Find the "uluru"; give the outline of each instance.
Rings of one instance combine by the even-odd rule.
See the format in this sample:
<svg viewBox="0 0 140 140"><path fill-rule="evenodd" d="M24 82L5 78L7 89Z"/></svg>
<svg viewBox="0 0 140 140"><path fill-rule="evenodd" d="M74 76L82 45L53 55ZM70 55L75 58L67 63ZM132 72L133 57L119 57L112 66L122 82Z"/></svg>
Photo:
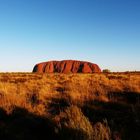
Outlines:
<svg viewBox="0 0 140 140"><path fill-rule="evenodd" d="M100 73L101 71L100 67L96 64L89 62L85 61L71 60L63 60L61 61L53 61L43 62L35 65L33 69L33 72L42 73L66 73L64 74L73 73Z"/></svg>

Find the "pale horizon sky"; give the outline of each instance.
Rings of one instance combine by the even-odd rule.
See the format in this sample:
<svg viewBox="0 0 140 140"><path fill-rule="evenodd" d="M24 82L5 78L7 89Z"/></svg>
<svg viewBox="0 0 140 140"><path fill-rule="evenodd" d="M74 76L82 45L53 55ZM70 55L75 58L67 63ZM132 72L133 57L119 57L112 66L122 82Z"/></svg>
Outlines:
<svg viewBox="0 0 140 140"><path fill-rule="evenodd" d="M53 60L62 60L69 59L89 61L98 64L102 69L109 69L112 71L140 71L140 1L138 0L0 0L0 72L31 72L35 64L38 63Z"/></svg>

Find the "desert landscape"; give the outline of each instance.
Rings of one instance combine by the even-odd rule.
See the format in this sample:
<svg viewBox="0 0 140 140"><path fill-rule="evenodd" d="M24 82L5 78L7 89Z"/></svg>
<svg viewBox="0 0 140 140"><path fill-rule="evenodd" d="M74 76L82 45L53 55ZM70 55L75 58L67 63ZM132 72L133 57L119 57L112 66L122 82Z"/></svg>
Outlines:
<svg viewBox="0 0 140 140"><path fill-rule="evenodd" d="M140 72L113 73L109 73L91 73L93 74L85 73L68 73L70 74L59 73L0 73L0 139L18 140L31 139L37 140L39 139L82 140L140 140Z"/></svg>
<svg viewBox="0 0 140 140"><path fill-rule="evenodd" d="M0 140L140 140L140 0L0 0Z"/></svg>

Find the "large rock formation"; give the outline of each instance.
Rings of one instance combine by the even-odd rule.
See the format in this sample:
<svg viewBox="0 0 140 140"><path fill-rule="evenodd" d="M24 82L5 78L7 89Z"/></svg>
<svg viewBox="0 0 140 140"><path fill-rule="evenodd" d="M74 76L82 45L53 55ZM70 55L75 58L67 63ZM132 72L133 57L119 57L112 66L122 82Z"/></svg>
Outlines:
<svg viewBox="0 0 140 140"><path fill-rule="evenodd" d="M95 64L88 62L84 61L68 60L65 60L61 61L51 61L40 63L36 65L35 66L33 70L33 72L42 73L93 73L97 72L97 73L101 72L101 70L97 64Z"/></svg>

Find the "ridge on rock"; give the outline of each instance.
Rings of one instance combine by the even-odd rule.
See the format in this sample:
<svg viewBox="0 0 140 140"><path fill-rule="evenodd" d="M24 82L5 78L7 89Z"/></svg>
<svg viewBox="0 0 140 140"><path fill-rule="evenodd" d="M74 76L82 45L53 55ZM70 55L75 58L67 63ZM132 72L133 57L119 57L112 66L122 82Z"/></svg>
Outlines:
<svg viewBox="0 0 140 140"><path fill-rule="evenodd" d="M70 60L65 60L61 61L50 61L37 64L35 66L33 69L33 72L42 73L100 73L101 71L101 70L98 65L93 63L84 61Z"/></svg>

